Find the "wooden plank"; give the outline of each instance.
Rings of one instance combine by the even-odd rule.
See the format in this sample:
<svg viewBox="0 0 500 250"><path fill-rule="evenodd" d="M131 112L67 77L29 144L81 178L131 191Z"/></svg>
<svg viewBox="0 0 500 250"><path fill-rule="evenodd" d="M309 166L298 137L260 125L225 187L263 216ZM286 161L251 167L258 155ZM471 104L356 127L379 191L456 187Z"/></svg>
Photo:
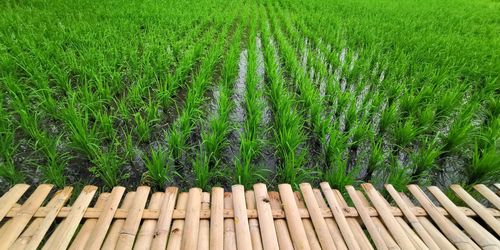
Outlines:
<svg viewBox="0 0 500 250"><path fill-rule="evenodd" d="M223 214L224 208L224 192L223 188L217 187L213 187L211 195L211 206L210 229L210 249L215 250L223 250L224 236L224 218Z"/></svg>
<svg viewBox="0 0 500 250"><path fill-rule="evenodd" d="M36 231L41 224L43 220L43 218L37 218L33 220L30 224L11 246L9 249L24 249L33 235L34 235ZM11 220L7 221L6 220L6 224L10 224ZM0 232L1 236L2 232Z"/></svg>
<svg viewBox="0 0 500 250"><path fill-rule="evenodd" d="M462 249L481 249L455 225L438 211L433 203L417 185L409 185L408 189L418 201L424 208L435 223L444 234L457 248Z"/></svg>
<svg viewBox="0 0 500 250"><path fill-rule="evenodd" d="M151 219L147 220L144 220L137 235L134 245L134 250L146 250L150 249L153 238L155 231L157 220ZM152 195L149 205L149 209L160 209L165 194L161 192L157 192Z"/></svg>
<svg viewBox="0 0 500 250"><path fill-rule="evenodd" d="M334 192L332 190L330 186L327 182L320 183L320 185L326 200L330 208L335 219L337 225L344 239L347 246L351 249L360 249L359 245L352 231L349 226L345 216L338 203L335 198Z"/></svg>
<svg viewBox="0 0 500 250"><path fill-rule="evenodd" d="M236 240L238 249L247 250L252 249L251 237L249 228L247 212L246 204L245 200L244 187L241 185L233 185L232 187L233 201L233 205L235 217L234 216L235 224Z"/></svg>
<svg viewBox="0 0 500 250"><path fill-rule="evenodd" d="M263 248L262 238L260 232L259 222L258 219L248 219L249 226L252 244L253 249L256 250L262 250ZM255 195L254 191L249 190L245 192L245 198L248 210L249 209L256 209L256 204ZM273 228L274 228L274 224L271 223Z"/></svg>
<svg viewBox="0 0 500 250"><path fill-rule="evenodd" d="M255 198L258 214L262 239L263 246L265 250L278 250L279 248L278 239L276 233L270 200L267 189L265 184L260 183L253 186L255 194Z"/></svg>
<svg viewBox="0 0 500 250"><path fill-rule="evenodd" d="M78 233L75 238L72 242L69 249L72 250L80 250L84 249L85 245L87 242L94 229L97 222L97 219L86 219L83 225L78 232ZM110 193L101 193L98 198L96 202L94 207L99 208L103 208L106 204L110 195Z"/></svg>
<svg viewBox="0 0 500 250"><path fill-rule="evenodd" d="M285 211L288 226L291 238L295 249L310 249L310 248L301 218L295 200L291 186L288 184L279 184L278 187L284 211Z"/></svg>
<svg viewBox="0 0 500 250"><path fill-rule="evenodd" d="M201 219L200 222L200 227L198 237L198 244L197 249L200 250L208 250L210 245L209 241L210 225L209 219ZM209 209L210 207L210 194L206 192L202 192L201 203L201 209Z"/></svg>
<svg viewBox="0 0 500 250"><path fill-rule="evenodd" d="M0 198L0 223L10 210L22 196L28 189L30 185L24 184L17 184L14 186Z"/></svg>
<svg viewBox="0 0 500 250"><path fill-rule="evenodd" d="M497 195L486 186L482 184L479 184L474 186L474 188L484 197L492 204L498 209L500 209L500 197Z"/></svg>
<svg viewBox="0 0 500 250"><path fill-rule="evenodd" d="M325 218L325 221L337 249L348 249L348 248L345 242L338 226L334 219L335 218ZM320 209L328 208L328 206L324 199L323 195L319 189L313 189L314 194Z"/></svg>
<svg viewBox="0 0 500 250"><path fill-rule="evenodd" d="M314 226L309 216L306 218L302 218L302 221L306 235L309 245L312 250L321 250L321 243L320 243L317 235L314 229ZM294 197L296 201L298 209L303 209L307 210L306 205L300 192L294 192Z"/></svg>
<svg viewBox="0 0 500 250"><path fill-rule="evenodd" d="M98 219L103 211L103 209L91 207L85 211L83 218L86 219ZM142 219L159 219L161 211L158 209L144 209ZM114 219L126 219L128 215L128 210L120 208L115 211ZM186 214L186 210L175 209L172 215L172 219L184 219ZM48 211L47 207L39 207L33 217L36 218L42 218L47 215ZM359 217L356 209L351 208L344 211L344 216L347 218L355 218ZM428 215L423 208L419 207L413 207L412 210L416 217L424 217ZM472 209L464 207L458 207L467 217L476 217L477 215ZM57 215L57 218L63 218L67 217L72 207L63 207ZM274 219L282 219L286 218L284 211L280 210L273 210L272 213ZM211 209L202 209L200 212L200 219L209 219L211 216ZM15 216L19 211L20 207L16 205L4 216L10 218ZM400 217L404 216L399 208L391 206L389 209L392 214L396 217ZM256 209L247 209L247 215L249 219L258 218L258 214ZM223 209L223 218L234 218L234 213L232 209ZM328 218L334 218L332 212L329 208L321 209L323 217ZM368 206L366 209L371 217L379 217L378 213L374 207ZM310 218L307 209L298 208L299 212L301 218ZM486 208L496 218L500 219L500 211L494 208ZM441 207L436 207L437 211L445 216L449 217L448 211Z"/></svg>
<svg viewBox="0 0 500 250"><path fill-rule="evenodd" d="M92 200L94 195L97 190L97 186L85 186L76 200L72 206L72 210L68 216L57 228L52 235L48 240L43 248L44 250L65 249L69 246L71 240L79 225L85 211L89 205Z"/></svg>
<svg viewBox="0 0 500 250"><path fill-rule="evenodd" d="M173 220L169 238L168 239L168 243L166 249L169 250L177 250L181 249L181 244L184 227L184 220L182 219L175 219L177 220ZM180 193L176 205L177 209L186 209L188 198L188 193Z"/></svg>
<svg viewBox="0 0 500 250"><path fill-rule="evenodd" d="M200 221L201 201L201 196L202 190L199 188L190 188L189 193L186 214L183 236L182 240L181 249L186 250L195 250L198 244L199 225Z"/></svg>
<svg viewBox="0 0 500 250"><path fill-rule="evenodd" d="M460 199L461 199L485 221L488 226L495 231L498 236L500 236L500 222L493 217L491 214L482 204L477 201L465 190L459 185L451 185L451 187L450 187Z"/></svg>
<svg viewBox="0 0 500 250"><path fill-rule="evenodd" d="M99 218L96 222L96 224L89 238L84 247L84 248L89 250L94 249L99 249L103 243L106 235L110 227L115 213L119 205L125 191L125 187L114 187L107 202L106 203L103 208L103 212L101 214Z"/></svg>
<svg viewBox="0 0 500 250"><path fill-rule="evenodd" d="M411 212L410 208L404 201L399 194L391 184L385 185L386 189L399 207L412 227L420 237L425 243L428 248L435 250L440 249L440 246L438 246L429 233L425 229L415 215Z"/></svg>
<svg viewBox="0 0 500 250"><path fill-rule="evenodd" d="M227 218L225 219L224 220L224 250L229 250L236 249L236 241L235 228L234 219L232 218ZM224 208L227 209L232 209L233 207L233 203L232 194L229 192L225 192L224 195Z"/></svg>
<svg viewBox="0 0 500 250"><path fill-rule="evenodd" d="M40 238L44 236L47 231L48 230L44 230L47 226L48 221L44 218L35 218L21 235L13 244L10 248L13 249L25 249L34 237ZM72 187L67 187L62 190L57 191L56 193L47 204L47 207L53 207L51 208L57 207L61 203L61 199L65 199L64 202L71 196ZM39 243L33 248L35 242L32 242L29 249L36 249ZM64 204L60 205L61 208ZM52 224L53 220L49 223ZM43 233L42 236L39 235Z"/></svg>
<svg viewBox="0 0 500 250"><path fill-rule="evenodd" d="M475 221L462 214L455 205L437 186L431 186L427 188L434 196L443 206L451 215L456 221L481 248L500 249L500 242L492 235Z"/></svg>
<svg viewBox="0 0 500 250"><path fill-rule="evenodd" d="M128 215L120 232L116 247L118 249L132 249L134 241L140 225L142 218L142 214L148 198L149 197L150 187L146 186L139 186L136 191L133 203L130 208Z"/></svg>
<svg viewBox="0 0 500 250"><path fill-rule="evenodd" d="M379 214L382 220L391 234L398 244L402 249L416 249L412 243L405 233L404 233L403 229L392 214L388 210L389 206L386 205L382 200L383 198L373 186L369 183L363 183L361 185Z"/></svg>
<svg viewBox="0 0 500 250"><path fill-rule="evenodd" d="M287 225L286 221L283 219L275 219L274 222L275 227L276 231L276 235L278 240L279 248L282 249L293 249L293 245ZM277 192L268 192L270 204L272 210L277 211L282 211L282 207L279 193Z"/></svg>
<svg viewBox="0 0 500 250"><path fill-rule="evenodd" d="M373 246L366 235L361 226L357 218L347 217L346 219L349 226L358 242L357 242L359 245L361 249L374 249ZM332 190L334 194L334 197L337 202L342 210L343 211L348 211L352 209L354 210L354 208L350 208L342 195L339 190L333 189Z"/></svg>
<svg viewBox="0 0 500 250"><path fill-rule="evenodd" d="M430 235L436 243L440 248L441 249L456 249L452 243L442 234L440 230L436 228L432 222L426 217L417 217L418 220L425 229ZM399 194L407 206L411 207L410 208L414 206L414 205L407 195L401 192Z"/></svg>
<svg viewBox="0 0 500 250"><path fill-rule="evenodd" d="M25 248L25 250L36 250L44 238L47 232L54 221L59 210L61 209L71 196L73 188L71 187L66 187L62 190L57 192L54 196L54 201L47 206L50 210L50 211L47 215L43 220L38 228L31 238L31 239Z"/></svg>
<svg viewBox="0 0 500 250"><path fill-rule="evenodd" d="M111 250L115 249L119 235L125 221L125 219L115 219L112 224L110 228L103 244L102 247L103 250ZM121 207L121 208L126 209L128 210L132 204L133 201L135 196L135 192L128 192L122 202Z"/></svg>
<svg viewBox="0 0 500 250"><path fill-rule="evenodd" d="M175 206L177 198L178 188L176 187L167 187L164 193L163 201L160 209L160 213L158 221L151 246L152 249L157 250L161 249L163 250L166 248L168 235L172 221L173 217L173 213Z"/></svg>
<svg viewBox="0 0 500 250"><path fill-rule="evenodd" d="M36 211L42 204L49 193L53 186L48 184L39 185L32 195L26 201L20 208L15 217L11 219L12 222L2 231L2 235L0 235L0 249L8 249L15 241L20 235L29 222Z"/></svg>
<svg viewBox="0 0 500 250"><path fill-rule="evenodd" d="M329 248L336 249L335 244L333 240L327 225L325 219L322 215L320 209L313 191L311 185L308 183L302 183L299 185L305 202L309 212L317 235L321 245L324 250Z"/></svg>
<svg viewBox="0 0 500 250"><path fill-rule="evenodd" d="M388 248L377 227L365 208L365 207L353 186L346 186L346 189L352 201L360 216L360 217L368 231L377 249L388 249Z"/></svg>

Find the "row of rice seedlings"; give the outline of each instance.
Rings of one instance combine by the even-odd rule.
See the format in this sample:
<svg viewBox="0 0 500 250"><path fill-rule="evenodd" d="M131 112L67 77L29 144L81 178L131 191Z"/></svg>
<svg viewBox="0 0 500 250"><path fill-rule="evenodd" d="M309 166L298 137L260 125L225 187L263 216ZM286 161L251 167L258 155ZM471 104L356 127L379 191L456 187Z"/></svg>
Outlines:
<svg viewBox="0 0 500 250"><path fill-rule="evenodd" d="M166 183L172 179L172 173L173 169L169 169L171 165L180 166L187 155L188 145L188 140L202 114L200 108L204 100L204 93L212 78L215 67L219 60L224 48L224 39L230 27L230 23L224 26L222 32L215 42L213 46L202 60L199 70L193 78L191 86L189 86L185 101L184 107L178 118L175 120L165 135L168 146L167 150L169 162L166 162L166 166L162 167L157 165L147 166L148 170L147 175L155 186L160 187L164 187ZM179 167L176 171L180 171ZM209 31L213 34L215 32Z"/></svg>
<svg viewBox="0 0 500 250"><path fill-rule="evenodd" d="M454 111L455 107L459 106L460 98L456 94L463 93L459 85L451 89L447 88L429 89L427 84L422 89L416 88L417 93L411 92L401 96L401 87L395 96L398 102L393 102L383 111L381 121L380 132L387 131L397 147L394 149L394 153L399 152L408 152L410 160L409 166L413 169L410 173L411 178L404 178L411 181L427 179L430 173L439 169L439 161L449 153L453 154L458 150L470 147L470 139L475 138L470 118L463 119L463 114L451 127L451 133L443 133L438 130L440 126L438 121L451 115ZM391 99L391 94L396 88L391 81L392 86L388 89L383 89ZM381 155L376 149L372 153L373 156ZM395 170L395 176L400 172L404 172L401 170ZM410 120L399 121L400 117ZM410 143L421 146L412 146L409 148ZM419 96L425 94L424 100ZM415 85L410 85L411 89L414 89ZM464 166L466 171L470 167ZM400 110L399 105L403 105ZM425 109L420 109L423 105ZM372 157L376 159L381 157ZM421 99L423 101L415 101ZM375 144L376 148L380 148ZM435 107L442 107L438 109Z"/></svg>
<svg viewBox="0 0 500 250"><path fill-rule="evenodd" d="M257 26L259 22L258 17L254 17L251 22L249 31L248 46L247 69L245 101L245 110L246 118L243 126L243 130L240 136L240 147L239 154L235 163L235 182L242 184L247 188L263 179L263 170L262 166L258 166L258 160L261 155L264 143L262 126L263 110L263 90L259 88L258 84L261 80L257 74Z"/></svg>
<svg viewBox="0 0 500 250"><path fill-rule="evenodd" d="M24 176L22 172L18 169L14 163L14 159L16 152L17 148L17 144L15 141L15 128L12 122L11 114L7 110L4 106L5 95L3 90L0 94L0 115L0 178L4 181L9 185L22 182L24 181Z"/></svg>
<svg viewBox="0 0 500 250"><path fill-rule="evenodd" d="M307 123L316 140L323 140L327 133L329 119L325 117L325 113L323 107L323 101L318 89L308 76L306 70L301 65L300 61L297 57L295 48L290 43L282 32L277 19L279 18L273 18L271 22L274 29L274 34L276 37L280 51L284 59L284 65L293 81L293 85L297 92L297 97L302 105L304 110L306 122Z"/></svg>
<svg viewBox="0 0 500 250"><path fill-rule="evenodd" d="M228 137L233 127L230 121L230 115L234 107L231 97L233 93L233 84L236 80L238 72L238 64L241 42L244 29L240 24L235 31L234 38L229 42L227 54L222 65L221 78L218 83L218 96L215 101L215 108L214 112L205 123L202 122L203 127L200 133L201 140L192 165L196 186L205 190L209 190L210 185L217 182L223 176L222 161L222 152L229 146Z"/></svg>
<svg viewBox="0 0 500 250"><path fill-rule="evenodd" d="M373 161L380 158L376 150L372 155L364 156L370 148L370 141L373 141L373 132L367 116L362 114L370 114L372 103L371 99L364 96L367 88L366 84L361 84L355 82L351 82L351 90L355 83L355 92L350 91L345 93L341 88L339 80L331 77L335 75L328 72L331 65L325 65L326 62L321 60L316 52L319 48L323 55L330 54L328 60L334 65L336 64L341 67L341 72L349 73L355 77L360 77L356 75L361 71L353 74L353 60L350 64L339 62L345 59L328 51L326 47L322 45L322 40L316 37L314 44L320 47L312 51L307 59L314 71L321 75L331 74L328 85L325 88L327 103L335 104L333 111L339 111L338 108L343 107L348 104L347 113L342 112L340 118L345 117L341 125L337 123L333 126L329 126L321 142L325 159L328 167L325 170L325 174L322 178L328 180L333 186L340 187L353 183L358 176L361 165L365 165L370 176L375 168L368 167L368 160ZM290 23L289 19L280 15L282 17L286 31L292 39L295 44L300 43L305 40L297 32ZM327 112L328 119L334 118L336 112L330 114ZM352 99L351 92L356 95L361 94L356 100ZM306 30L305 34L311 34L302 24L301 28ZM309 79L311 86L317 85ZM336 130L342 130L347 133L340 133ZM374 166L381 166L380 160L377 160L378 165ZM364 162L362 157L369 158ZM337 99L340 97L348 97L343 99ZM324 122L329 125L329 120ZM331 58L339 58L332 61ZM322 86L320 84L320 96ZM339 103L339 100L345 101ZM369 66L365 64L364 67Z"/></svg>
<svg viewBox="0 0 500 250"><path fill-rule="evenodd" d="M273 139L278 160L276 183L290 183L295 186L309 179L312 173L310 169L304 167L307 153L306 138L304 131L303 122L301 117L297 110L297 107L293 97L287 90L280 67L279 59L275 45L272 39L267 15L261 22L262 39L264 51L265 69L268 85L267 94L273 110L274 117L273 128L274 134Z"/></svg>
<svg viewBox="0 0 500 250"><path fill-rule="evenodd" d="M361 138L352 139L351 143L348 142L349 137L355 137L358 135L362 136L364 134L359 130L353 130L345 134L339 133L338 126L331 126L331 114L326 113L324 109L324 102L318 87L307 75L306 69L300 63L295 53L294 47L288 42L286 37L279 31L280 27L276 27L276 32L281 44L282 48L288 52L283 54L287 55L289 63L287 65L290 72L294 72L292 77L295 81L299 93L298 95L303 104L307 114L306 118L310 118L311 129L315 139L320 142L322 157L320 165L323 171L320 178L330 182L334 187L341 188L346 185L353 184L357 173L348 167L348 159L346 155L346 151L352 142L357 143ZM299 34L295 33L288 27L288 33L297 44L304 40ZM315 56L313 52L309 57L314 59ZM314 63L313 67L319 65ZM317 67L313 69L319 70Z"/></svg>
<svg viewBox="0 0 500 250"><path fill-rule="evenodd" d="M215 111L209 118L205 125L207 128L201 131L201 140L199 150L196 155L193 163L193 169L197 185L203 189L208 190L211 184L215 184L223 178L225 179L223 172L227 170L222 168L223 162L222 152L229 146L228 136L234 128L229 119L231 111L235 108L231 98L233 88L232 84L235 80L238 69L238 59L242 30L241 25L236 32L235 38L231 43L227 57L223 66L221 83L219 83L218 96L215 103Z"/></svg>
<svg viewBox="0 0 500 250"><path fill-rule="evenodd" d="M59 187L64 187L66 180L64 173L64 169L66 166L69 159L67 154L59 152L58 148L60 145L60 137L55 137L40 128L40 113L32 113L30 109L28 108L29 104L28 96L25 96L26 91L14 82L12 78L5 78L4 82L12 102L11 103L14 113L18 118L18 124L21 129L30 139L31 147L36 151L41 153L44 158L43 162L34 161L27 163L42 171L43 182L55 183L54 184Z"/></svg>
<svg viewBox="0 0 500 250"><path fill-rule="evenodd" d="M142 96L136 101L143 104L136 112L131 111L135 109L130 95L118 101L119 118L127 122L131 116L134 124L130 131L124 130L124 138L120 138L117 130L114 126L116 118L107 111L99 107L95 111L91 109L92 115L97 122L92 125L88 124L79 127L81 132L83 127L88 127L89 136L90 141L96 141L96 143L86 143L87 147L92 147L84 150L89 157L94 166L90 169L94 174L105 182L106 186L111 187L119 183L128 177L129 173L123 172L122 168L126 159L133 159L135 155L132 134L135 134L138 142L146 142L150 140L152 133L152 129L160 120L160 115L159 110L161 103L153 98L150 91L145 103ZM162 160L160 153L151 152L152 161L146 160L145 164L148 169L155 163ZM177 75L179 80L186 77L191 66L175 71L183 73ZM188 52L184 58L188 58L188 61L192 61L201 55ZM148 89L143 80L133 86L138 87L130 89ZM109 142L108 146L104 146L102 138L107 138ZM140 96L140 92L131 92ZM201 43L200 48L208 43ZM95 140L92 138L99 138L99 143ZM165 176L165 173L160 172L159 175ZM190 65L192 63L185 63L181 65ZM76 116L76 111L72 113ZM85 116L84 120L89 120ZM80 134L84 135L85 131ZM160 164L164 165L165 161ZM158 152L162 152L161 148Z"/></svg>

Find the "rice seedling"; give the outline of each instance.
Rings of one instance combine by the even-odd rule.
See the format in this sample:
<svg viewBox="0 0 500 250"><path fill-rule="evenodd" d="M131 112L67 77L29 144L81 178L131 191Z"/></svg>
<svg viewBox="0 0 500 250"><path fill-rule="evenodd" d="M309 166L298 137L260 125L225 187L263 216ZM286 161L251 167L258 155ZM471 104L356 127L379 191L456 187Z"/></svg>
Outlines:
<svg viewBox="0 0 500 250"><path fill-rule="evenodd" d="M133 186L143 181L160 188L166 185L197 185L207 190L214 184L232 185L239 182L249 187L255 182L279 183L327 180L335 187L366 181L377 183L392 182L400 187L411 182L434 182L436 176L448 175L455 181L469 184L495 181L500 130L499 65L499 39L494 35L500 10L494 1L444 0L440 2L403 0L396 2L387 0L325 1L274 0L270 1L167 1L123 2L112 0L96 3L85 0L76 2L39 0L35 3L7 0L0 3L0 160L0 187L24 181L42 181L61 186L77 183L98 183L110 188L114 185ZM462 175L447 173L451 167ZM234 112L242 112L236 122Z"/></svg>
<svg viewBox="0 0 500 250"><path fill-rule="evenodd" d="M152 148L149 153L149 156L144 156L143 159L145 166L148 171L145 177L148 183L150 183L154 186L160 190L162 190L168 183L172 181L172 169L171 171L170 166L168 151L161 147L160 148L154 149Z"/></svg>

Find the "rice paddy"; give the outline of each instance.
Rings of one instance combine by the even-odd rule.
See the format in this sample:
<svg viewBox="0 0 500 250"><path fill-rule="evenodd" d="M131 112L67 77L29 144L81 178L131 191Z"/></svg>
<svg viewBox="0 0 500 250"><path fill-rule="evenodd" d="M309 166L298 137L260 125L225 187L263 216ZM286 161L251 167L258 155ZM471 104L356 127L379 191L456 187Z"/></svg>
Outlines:
<svg viewBox="0 0 500 250"><path fill-rule="evenodd" d="M409 183L438 185L488 183L500 180L500 2L492 0L468 1L464 0L422 1L405 0L301 1L294 0L250 1L199 0L119 1L5 0L0 3L0 185L2 191L16 183L51 183L57 186L95 184L108 189L119 184L131 188L145 183L160 190L167 185L202 187L205 191L216 185L228 186L238 183L248 187L259 181L272 185L286 182L297 188L299 183L328 181L333 188L369 181L377 185L390 182L399 190Z"/></svg>

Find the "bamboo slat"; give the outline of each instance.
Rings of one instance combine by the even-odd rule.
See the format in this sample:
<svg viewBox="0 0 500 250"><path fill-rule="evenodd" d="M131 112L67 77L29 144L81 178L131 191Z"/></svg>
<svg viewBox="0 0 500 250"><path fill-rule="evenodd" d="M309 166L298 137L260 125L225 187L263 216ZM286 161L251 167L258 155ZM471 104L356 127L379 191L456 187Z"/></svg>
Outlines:
<svg viewBox="0 0 500 250"><path fill-rule="evenodd" d="M274 224L274 220L272 214L272 210L270 202L270 198L268 194L266 186L263 183L253 185L255 195L255 199L257 208L261 234L264 249L269 250L275 250L279 249L278 241Z"/></svg>
<svg viewBox="0 0 500 250"><path fill-rule="evenodd" d="M335 198L334 193L330 186L327 182L320 183L320 185L324 195L335 219L343 237L349 249L360 249L359 245L350 227L348 222L341 209L340 205Z"/></svg>
<svg viewBox="0 0 500 250"><path fill-rule="evenodd" d="M178 193L178 188L172 187L150 195L150 187L142 186L135 191L128 192L122 187L116 187L109 193L100 193L94 206L89 206L98 190L96 186L87 186L81 192L72 194L71 186L51 193L52 186L44 184L36 187L26 201L19 200L29 190L27 185L15 185L0 198L0 217L3 216L0 226L0 249L64 249L69 248L73 250L86 249L206 249L372 249L500 249L499 234L500 212L495 204L499 198L496 186L477 185L473 187L494 207L481 203L458 184L450 187L467 207L458 207L438 187L428 187L430 197L414 184L407 187L409 191L419 204L413 204L412 199L389 184L385 185L389 195L396 204L391 205L376 188L369 184L361 184L365 194L351 186L345 188L354 206L350 206L339 190L332 189L328 183L321 183L321 189L316 189L307 183L299 184L299 191L294 191L289 184L278 185L279 192L268 191L264 184L255 184L252 190L246 190L240 185L234 185L231 192L226 192L221 188L213 188L211 194L198 188L191 188L188 193ZM72 195L77 199L71 206L65 205Z"/></svg>
<svg viewBox="0 0 500 250"><path fill-rule="evenodd" d="M74 233L75 233L80 224L80 222L86 209L92 200L94 195L97 190L97 186L85 186L82 191L72 206L71 212L59 226L51 236L42 249L46 250L53 249L66 249L69 245Z"/></svg>
<svg viewBox="0 0 500 250"><path fill-rule="evenodd" d="M28 189L30 185L24 184L18 184L13 187L6 193L0 198L0 222L2 221L5 216L14 205Z"/></svg>
<svg viewBox="0 0 500 250"><path fill-rule="evenodd" d="M224 192L223 188L217 187L213 187L211 195L211 209L210 232L210 249L217 250L222 250L224 241L224 218L223 214L224 206Z"/></svg>
<svg viewBox="0 0 500 250"><path fill-rule="evenodd" d="M155 230L157 224L157 220L151 219L147 219L149 220L144 220L137 235L136 240L134 244L134 250L143 250L150 249L152 241L154 236ZM164 197L164 193L158 192L153 194L149 204L149 209L160 209Z"/></svg>
<svg viewBox="0 0 500 250"><path fill-rule="evenodd" d="M72 242L69 249L72 250L80 250L84 249L90 236L91 235L98 220L99 219L87 219L83 224L74 240ZM103 208L106 204L110 195L110 193L101 193L98 198L96 202L94 207L99 208Z"/></svg>
<svg viewBox="0 0 500 250"><path fill-rule="evenodd" d="M0 236L0 249L7 249L14 243L18 236L22 233L24 229L30 221L32 217L36 211L42 204L52 188L52 185L43 184L39 186L34 192L28 199L20 208L16 215L8 225L4 225L2 233Z"/></svg>
<svg viewBox="0 0 500 250"><path fill-rule="evenodd" d="M114 187L106 203L103 208L103 212L97 220L95 227L85 245L85 249L96 249L100 248L102 244L113 219L113 217L125 191L125 187Z"/></svg>
<svg viewBox="0 0 500 250"><path fill-rule="evenodd" d="M172 226L169 235L167 247L166 249L169 250L177 250L181 249L181 243L184 227L184 220L179 219L172 221ZM177 208L180 209L186 209L188 197L188 193L180 193L178 199L177 204Z"/></svg>
<svg viewBox="0 0 500 250"><path fill-rule="evenodd" d="M198 244L197 249L200 250L208 250L210 245L209 241L210 225L209 219L204 219L200 220L200 228L198 238ZM209 209L210 207L210 194L206 192L202 192L201 203L201 209Z"/></svg>
<svg viewBox="0 0 500 250"><path fill-rule="evenodd" d="M255 250L263 250L262 239L260 232L260 228L258 219L250 219L248 220L249 224L249 228L251 237L252 248ZM254 191L246 191L245 193L245 197L248 210L249 209L254 209L256 208L256 204L255 195ZM271 227L274 228L274 226Z"/></svg>
<svg viewBox="0 0 500 250"><path fill-rule="evenodd" d="M167 239L170 228L171 222L172 224L173 213L175 206L177 198L178 188L174 187L168 187L165 191L162 204L160 210L160 215L156 227L152 244L152 249L165 249L167 244Z"/></svg>

